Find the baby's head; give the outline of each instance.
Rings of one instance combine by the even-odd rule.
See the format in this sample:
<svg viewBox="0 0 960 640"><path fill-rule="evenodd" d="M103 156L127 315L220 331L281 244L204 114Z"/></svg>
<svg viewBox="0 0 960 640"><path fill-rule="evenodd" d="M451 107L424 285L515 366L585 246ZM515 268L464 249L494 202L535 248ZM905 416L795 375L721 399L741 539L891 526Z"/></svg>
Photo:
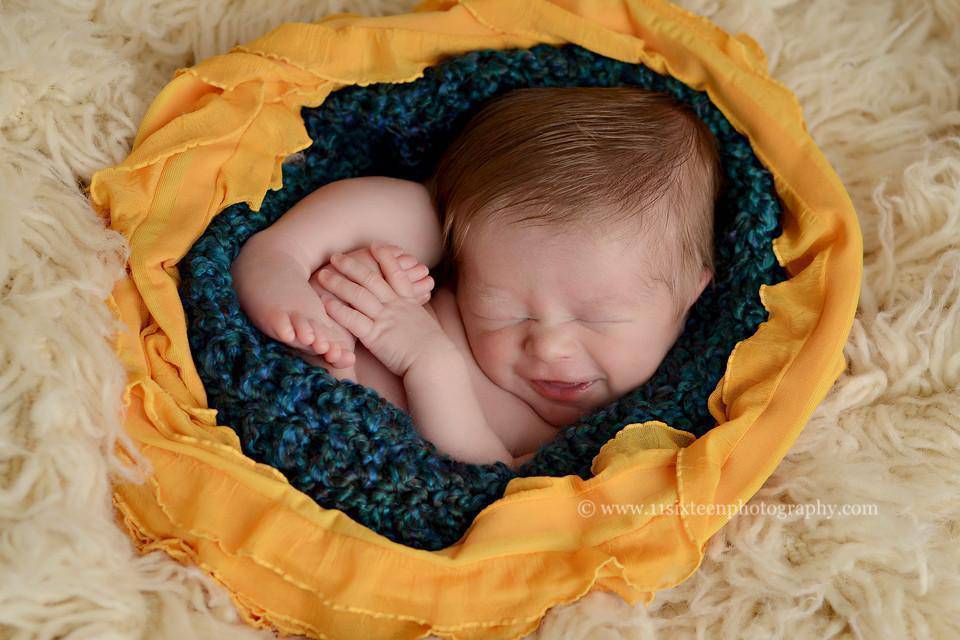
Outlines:
<svg viewBox="0 0 960 640"><path fill-rule="evenodd" d="M682 332L689 310L713 277L714 206L722 181L715 138L691 110L667 95L629 87L597 88L520 88L487 103L446 150L426 185L443 220L444 259L437 283L453 285L469 344L481 369L495 383L526 401L546 421L560 428L646 383ZM594 381L575 397L559 399L537 381Z"/></svg>

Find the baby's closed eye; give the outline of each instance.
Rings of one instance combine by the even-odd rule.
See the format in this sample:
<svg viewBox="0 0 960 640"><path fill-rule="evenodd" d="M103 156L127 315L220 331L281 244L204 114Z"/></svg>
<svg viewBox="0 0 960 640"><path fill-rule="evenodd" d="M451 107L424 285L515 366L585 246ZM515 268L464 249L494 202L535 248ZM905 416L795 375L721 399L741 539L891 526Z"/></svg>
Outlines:
<svg viewBox="0 0 960 640"><path fill-rule="evenodd" d="M492 317L474 313L473 315L481 319L494 322L527 321L535 320L533 318L524 316L512 317L506 316ZM609 319L587 318L576 319L569 320L592 324L613 324L631 322L629 319Z"/></svg>

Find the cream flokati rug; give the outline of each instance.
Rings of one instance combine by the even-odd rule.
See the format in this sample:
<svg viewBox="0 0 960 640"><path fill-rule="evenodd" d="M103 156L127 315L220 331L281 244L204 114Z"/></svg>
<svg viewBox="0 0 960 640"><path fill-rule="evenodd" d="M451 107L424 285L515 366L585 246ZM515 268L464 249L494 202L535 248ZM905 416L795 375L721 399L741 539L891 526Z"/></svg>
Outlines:
<svg viewBox="0 0 960 640"><path fill-rule="evenodd" d="M613 595L594 593L578 602L550 610L535 638L960 638L960 115L960 1L690 0L682 4L732 32L746 31L764 46L774 75L798 95L812 134L846 185L860 216L866 256L861 304L845 353L850 364L780 467L743 512L712 540L700 570L681 586L659 593L649 608L628 606ZM102 302L124 271L125 243L103 228L82 194L93 172L125 158L146 107L175 70L254 38L285 21L310 21L344 10L373 16L405 12L415 3L408 1L236 0L6 0L0 3L0 501L0 638L222 638L271 637L240 622L227 594L201 572L178 564L159 552L140 558L113 519L107 475L121 469L108 455L122 435L119 410L125 375L109 344L113 318ZM868 505L876 514L831 517L825 505Z"/></svg>

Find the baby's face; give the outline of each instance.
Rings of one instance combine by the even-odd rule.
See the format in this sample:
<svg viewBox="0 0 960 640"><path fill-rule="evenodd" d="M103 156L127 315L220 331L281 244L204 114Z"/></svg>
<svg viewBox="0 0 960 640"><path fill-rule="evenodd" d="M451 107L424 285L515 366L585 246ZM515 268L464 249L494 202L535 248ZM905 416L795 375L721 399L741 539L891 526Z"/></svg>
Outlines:
<svg viewBox="0 0 960 640"><path fill-rule="evenodd" d="M542 227L511 226L499 231L486 225L473 232L464 253L455 294L468 340L477 363L491 381L525 401L545 421L560 428L625 395L649 379L681 333L683 320L674 320L671 293L662 282L641 283L638 273L650 281L650 268L642 265L642 245L637 239L621 242L593 239L583 235L547 233ZM538 390L537 380L592 381L589 387L570 398L550 397Z"/></svg>

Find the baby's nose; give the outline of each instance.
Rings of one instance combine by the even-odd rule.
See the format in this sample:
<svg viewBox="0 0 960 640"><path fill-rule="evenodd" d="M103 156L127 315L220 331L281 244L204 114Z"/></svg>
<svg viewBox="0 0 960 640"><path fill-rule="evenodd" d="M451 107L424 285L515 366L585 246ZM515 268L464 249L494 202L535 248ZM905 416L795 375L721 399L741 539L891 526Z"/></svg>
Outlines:
<svg viewBox="0 0 960 640"><path fill-rule="evenodd" d="M529 355L546 363L558 360L564 360L572 357L575 350L575 344L568 328L561 325L547 326L539 325L530 330L525 339L524 349Z"/></svg>

